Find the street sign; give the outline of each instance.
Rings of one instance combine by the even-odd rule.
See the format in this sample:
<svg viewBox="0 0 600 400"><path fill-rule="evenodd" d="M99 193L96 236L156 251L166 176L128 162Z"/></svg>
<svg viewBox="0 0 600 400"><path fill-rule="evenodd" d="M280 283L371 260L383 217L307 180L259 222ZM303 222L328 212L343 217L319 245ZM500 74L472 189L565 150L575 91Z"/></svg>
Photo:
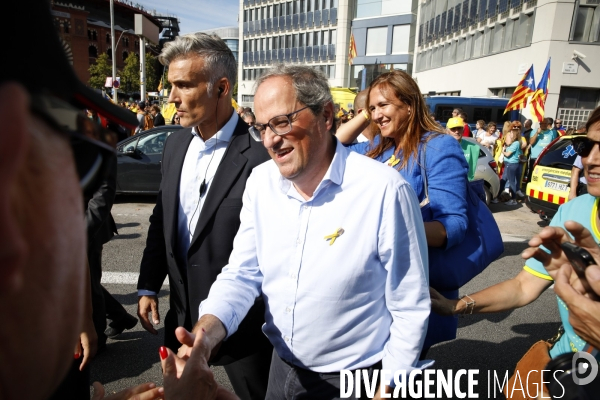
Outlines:
<svg viewBox="0 0 600 400"><path fill-rule="evenodd" d="M120 77L116 77L116 79L113 84L113 87L118 89L120 86Z"/></svg>

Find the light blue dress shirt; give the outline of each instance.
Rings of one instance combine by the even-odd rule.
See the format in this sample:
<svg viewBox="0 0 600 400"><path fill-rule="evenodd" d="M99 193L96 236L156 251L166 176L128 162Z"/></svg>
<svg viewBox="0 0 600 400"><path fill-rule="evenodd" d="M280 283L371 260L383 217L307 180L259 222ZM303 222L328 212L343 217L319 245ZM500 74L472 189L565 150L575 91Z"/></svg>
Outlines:
<svg viewBox="0 0 600 400"><path fill-rule="evenodd" d="M282 177L275 162L269 161L255 168L247 182L243 198L240 226L229 262L212 286L208 298L199 306L199 315L212 314L222 321L229 336L234 333L256 298L262 293L266 304L266 322L263 329L281 358L300 367L317 372L328 372L366 367L382 360L384 369L410 371L416 367L425 336L430 308L427 244L418 201L412 188L394 169L346 149L338 141L333 161L311 198L305 201L291 182ZM343 232L333 243L325 238L342 228Z"/></svg>
<svg viewBox="0 0 600 400"><path fill-rule="evenodd" d="M193 128L191 133L193 137L187 150L181 173L179 189L178 225L177 248L179 260L187 261L187 254L198 219L215 174L233 134L239 118L236 112L232 112L232 115L226 124L214 135L205 142L198 133L197 127ZM149 295L156 295L154 291L144 290L138 290L138 296ZM200 188L204 179L206 183L206 189L204 194L200 197Z"/></svg>

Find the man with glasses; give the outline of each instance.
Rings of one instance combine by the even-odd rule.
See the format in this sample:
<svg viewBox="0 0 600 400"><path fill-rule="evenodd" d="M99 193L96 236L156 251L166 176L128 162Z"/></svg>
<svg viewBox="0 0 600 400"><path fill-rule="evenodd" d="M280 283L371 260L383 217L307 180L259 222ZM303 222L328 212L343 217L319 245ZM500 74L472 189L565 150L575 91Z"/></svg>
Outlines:
<svg viewBox="0 0 600 400"><path fill-rule="evenodd" d="M554 126L553 129L557 132L559 136L563 136L564 135L566 130L565 129L562 125L562 120L558 119L557 118L554 122Z"/></svg>
<svg viewBox="0 0 600 400"><path fill-rule="evenodd" d="M263 329L274 347L266 399L300 398L321 399L340 399L340 369L362 369L371 376L376 369L412 371L420 365L418 360L424 339L430 307L427 278L427 244L417 198L407 182L392 168L347 150L332 134L334 109L327 78L310 67L279 65L262 75L256 83L255 106L257 121L250 129L252 136L267 148L272 161L255 168L246 185L241 216L242 221L229 263L212 286L209 297L200 306L200 319L192 334L178 330L183 344L179 357L188 356L196 334L208 344L207 353L225 338L229 339L257 297L262 294L266 303L266 323ZM389 375L382 385L390 386Z"/></svg>
<svg viewBox="0 0 600 400"><path fill-rule="evenodd" d="M169 296L170 308L164 320L165 332L165 346L175 351L181 346L175 334L176 328L180 326L190 330L198 319L198 306L208 295L211 286L229 259L233 246L233 240L240 224L240 214L246 181L254 168L270 158L263 146L250 138L247 125L232 108L232 93L237 74L237 64L233 54L224 41L215 35L200 33L180 36L173 41L166 43L158 60L168 68L168 79L172 86L168 102L174 103L183 129L172 133L166 141L162 162L162 179L156 206L151 217L146 246L141 263L138 284L138 314L143 327L152 334L157 334L156 326L161 322L158 312L158 294L165 278L169 276ZM260 329L264 321L264 303L260 297L242 324L240 331L224 344L211 361L216 365L223 365L237 395L243 399L264 399L266 388L272 347ZM237 293L229 291L228 296L236 297Z"/></svg>
<svg viewBox="0 0 600 400"><path fill-rule="evenodd" d="M454 117L449 119L446 125L447 132L457 140L458 140L464 153L466 159L469 166L468 177L469 182L473 180L476 171L480 148L478 144L463 139L464 129L465 124L463 119L459 117Z"/></svg>

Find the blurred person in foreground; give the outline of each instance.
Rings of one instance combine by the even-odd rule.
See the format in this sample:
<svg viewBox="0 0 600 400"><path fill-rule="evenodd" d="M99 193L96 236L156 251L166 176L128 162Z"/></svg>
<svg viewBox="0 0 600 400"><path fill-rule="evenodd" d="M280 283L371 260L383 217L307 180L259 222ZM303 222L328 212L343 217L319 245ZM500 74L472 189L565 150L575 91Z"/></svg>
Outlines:
<svg viewBox="0 0 600 400"><path fill-rule="evenodd" d="M427 290L427 251L425 233L415 193L395 170L346 149L331 133L334 122L334 109L327 77L310 67L278 65L261 76L256 84L255 109L258 122L249 131L267 148L272 160L255 168L246 186L241 216L242 221L229 262L212 286L209 296L200 306L200 318L192 335L179 327L177 334L184 346L179 351L180 358L190 356L190 348L200 336L207 341L205 355L220 342L234 333L256 297L262 293L266 304L266 325L262 328L274 346L266 400L287 398L340 399L340 369L360 369L371 377L378 368L412 371L425 365L418 360L425 334L430 305ZM381 382L387 391L391 382Z"/></svg>
<svg viewBox="0 0 600 400"><path fill-rule="evenodd" d="M73 354L84 360L79 366L84 374L94 350L83 336L91 318L88 271L86 265L86 230L84 217L84 201L100 186L102 166L108 159L113 149L76 131L78 118L83 108L90 108L119 123L132 127L137 123L130 113L105 100L78 80L64 53L55 30L49 4L46 0L34 0L27 2L10 2L5 10L15 15L26 15L41 35L32 51L23 53L20 62L3 63L0 67L0 114L8 122L0 132L0 276L0 313L3 317L0 332L3 341L0 347L0 391L3 399L47 400L60 384L70 367L74 370ZM127 399L138 393L141 399L155 399L163 395L153 384L143 384L107 398L114 399ZM103 387L96 382L94 399L104 398ZM4 50L14 53L18 52L19 44L8 42ZM84 381L83 396L61 398L88 398L90 385ZM18 29L18 20L11 19L7 28L14 32ZM38 62L40 58L53 61L40 70Z"/></svg>

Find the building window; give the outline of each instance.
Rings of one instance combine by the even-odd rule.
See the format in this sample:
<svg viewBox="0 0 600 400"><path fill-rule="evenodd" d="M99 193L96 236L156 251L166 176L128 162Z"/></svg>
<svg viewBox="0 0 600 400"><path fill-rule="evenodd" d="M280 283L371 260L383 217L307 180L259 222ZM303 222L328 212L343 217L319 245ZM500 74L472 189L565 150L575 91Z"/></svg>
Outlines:
<svg viewBox="0 0 600 400"><path fill-rule="evenodd" d="M109 33L106 33L106 43L109 44L111 43L111 37Z"/></svg>
<svg viewBox="0 0 600 400"><path fill-rule="evenodd" d="M112 49L110 48L109 47L106 51L106 53L109 59L112 60Z"/></svg>
<svg viewBox="0 0 600 400"><path fill-rule="evenodd" d="M506 25L504 24L499 24L493 29L492 33L493 33L491 48L491 53L496 53L501 51L504 37L505 29Z"/></svg>
<svg viewBox="0 0 600 400"><path fill-rule="evenodd" d="M88 56L92 58L97 58L98 56L98 50L95 45L90 45L88 48Z"/></svg>
<svg viewBox="0 0 600 400"><path fill-rule="evenodd" d="M410 25L397 25L393 27L392 48L392 54L407 54L409 51L409 45Z"/></svg>
<svg viewBox="0 0 600 400"><path fill-rule="evenodd" d="M559 108L580 109L594 110L600 103L600 89L589 89L573 87L561 87L558 105Z"/></svg>
<svg viewBox="0 0 600 400"><path fill-rule="evenodd" d="M129 38L126 37L123 39L124 47L129 48Z"/></svg>
<svg viewBox="0 0 600 400"><path fill-rule="evenodd" d="M492 95L492 96L496 96L500 98L510 98L514 92L516 88L517 87L506 87L504 88L491 88L490 91Z"/></svg>
<svg viewBox="0 0 600 400"><path fill-rule="evenodd" d="M92 40L92 34L90 29L89 28L87 32L88 34L88 40Z"/></svg>
<svg viewBox="0 0 600 400"><path fill-rule="evenodd" d="M477 31L474 36L473 45L473 50L472 54L473 58L480 57L482 54L482 48L484 36L482 31Z"/></svg>
<svg viewBox="0 0 600 400"><path fill-rule="evenodd" d="M571 34L571 40L585 42L599 42L600 16L600 7L597 1L591 0L581 0L575 10L574 15L574 22Z"/></svg>
<svg viewBox="0 0 600 400"><path fill-rule="evenodd" d="M97 41L98 40L97 36L97 32L96 30L92 30L92 39L93 41Z"/></svg>
<svg viewBox="0 0 600 400"><path fill-rule="evenodd" d="M126 51L123 51L122 54L122 58L123 62L125 62L129 55L130 54Z"/></svg>
<svg viewBox="0 0 600 400"><path fill-rule="evenodd" d="M512 47L522 47L530 45L531 43L532 34L534 21L534 14L526 15L523 13L515 23L516 25L518 22L518 33L515 38L514 32L513 34L515 45ZM514 28L515 34L517 28Z"/></svg>
<svg viewBox="0 0 600 400"><path fill-rule="evenodd" d="M62 26L63 24L63 32L65 33L69 33L70 25L70 21L63 21Z"/></svg>
<svg viewBox="0 0 600 400"><path fill-rule="evenodd" d="M388 27L367 28L367 35L366 54L367 56L374 55L386 55L387 33Z"/></svg>
<svg viewBox="0 0 600 400"><path fill-rule="evenodd" d="M252 103L254 99L254 95L242 95L242 102L247 103Z"/></svg>

